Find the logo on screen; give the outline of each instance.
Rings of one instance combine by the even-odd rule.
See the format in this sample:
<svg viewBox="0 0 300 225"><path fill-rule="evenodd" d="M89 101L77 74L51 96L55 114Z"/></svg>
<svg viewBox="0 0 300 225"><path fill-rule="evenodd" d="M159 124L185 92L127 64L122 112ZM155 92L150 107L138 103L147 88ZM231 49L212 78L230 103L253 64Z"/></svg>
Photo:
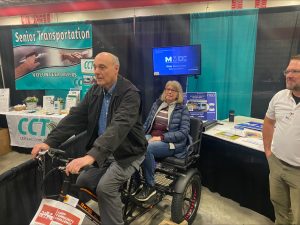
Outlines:
<svg viewBox="0 0 300 225"><path fill-rule="evenodd" d="M169 57L165 57L165 63L172 63L183 62L187 62L187 56L171 56Z"/></svg>

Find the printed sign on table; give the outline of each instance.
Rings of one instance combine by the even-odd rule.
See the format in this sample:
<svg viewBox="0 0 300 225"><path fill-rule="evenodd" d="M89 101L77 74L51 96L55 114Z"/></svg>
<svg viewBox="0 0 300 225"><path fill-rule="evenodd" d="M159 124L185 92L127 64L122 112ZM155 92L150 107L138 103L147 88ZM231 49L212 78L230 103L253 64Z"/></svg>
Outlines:
<svg viewBox="0 0 300 225"><path fill-rule="evenodd" d="M7 89L0 89L0 112L8 112L9 110L10 94L10 89L6 88Z"/></svg>
<svg viewBox="0 0 300 225"><path fill-rule="evenodd" d="M87 92L91 87L92 85L96 83L94 73L94 59L82 59L81 62L82 81L82 85L81 94L80 98L83 99L83 98Z"/></svg>
<svg viewBox="0 0 300 225"><path fill-rule="evenodd" d="M185 101L191 116L199 118L203 120L216 120L217 118L217 107L216 92L187 92L185 95Z"/></svg>
<svg viewBox="0 0 300 225"><path fill-rule="evenodd" d="M12 33L14 57L16 88L18 90L49 89L67 89L75 87L81 79L81 59L90 58L92 57L92 28L91 24L77 23L79 24L59 25L52 26L48 25L43 25L35 27L12 29Z"/></svg>
<svg viewBox="0 0 300 225"><path fill-rule="evenodd" d="M7 122L10 134L11 146L17 146L29 148L32 148L35 144L43 142L52 129L54 129L58 123L65 115L41 115L25 113L11 112L6 113Z"/></svg>

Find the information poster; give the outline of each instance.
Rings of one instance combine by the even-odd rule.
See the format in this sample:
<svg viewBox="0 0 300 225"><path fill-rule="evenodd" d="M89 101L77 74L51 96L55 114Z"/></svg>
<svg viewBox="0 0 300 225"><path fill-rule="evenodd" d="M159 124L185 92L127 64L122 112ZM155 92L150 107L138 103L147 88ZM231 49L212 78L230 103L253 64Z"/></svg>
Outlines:
<svg viewBox="0 0 300 225"><path fill-rule="evenodd" d="M80 23L76 24L69 24L51 26L49 25L43 25L36 27L12 29L12 32L16 88L18 90L51 89L67 89L72 88L77 85L80 80L82 80L81 71L81 59L90 58L92 57L92 28L91 24Z"/></svg>
<svg viewBox="0 0 300 225"><path fill-rule="evenodd" d="M217 101L216 92L187 92L185 95L185 101L191 116L199 118L206 121L207 120L216 120L217 118Z"/></svg>

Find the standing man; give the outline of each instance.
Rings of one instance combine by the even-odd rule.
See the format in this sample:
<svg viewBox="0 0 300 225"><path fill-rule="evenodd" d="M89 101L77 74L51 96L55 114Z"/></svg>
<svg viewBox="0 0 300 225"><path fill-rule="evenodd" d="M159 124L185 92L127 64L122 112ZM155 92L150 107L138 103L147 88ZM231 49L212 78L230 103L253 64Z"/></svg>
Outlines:
<svg viewBox="0 0 300 225"><path fill-rule="evenodd" d="M285 225L289 224L300 225L300 103L300 55L292 57L287 68L284 72L286 79L286 87L287 89L279 91L271 100L264 120L263 131L263 137L265 153L268 160L270 171L269 179L270 185L270 195L274 208L276 218L275 223Z"/></svg>
<svg viewBox="0 0 300 225"><path fill-rule="evenodd" d="M36 144L32 150L31 154L35 157L39 151L57 147L73 135L87 130L88 143L86 148L87 152L85 156L73 160L66 166L66 173L78 173L81 168L88 166L79 176L77 180L77 184L95 190L98 198L102 225L115 225L124 224L122 210L122 204L119 189L122 184L137 170L144 159L147 145L141 121L141 99L139 91L133 84L118 74L119 70L119 59L114 55L107 52L102 52L95 57L94 64L94 71L97 83L88 92L83 100L77 107L73 107L68 114L48 136L44 143Z"/></svg>

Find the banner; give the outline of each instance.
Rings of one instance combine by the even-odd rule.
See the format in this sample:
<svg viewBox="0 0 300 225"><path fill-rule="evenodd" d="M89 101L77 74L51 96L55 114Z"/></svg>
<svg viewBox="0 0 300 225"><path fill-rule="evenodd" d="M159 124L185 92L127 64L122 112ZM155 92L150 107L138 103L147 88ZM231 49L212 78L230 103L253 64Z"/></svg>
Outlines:
<svg viewBox="0 0 300 225"><path fill-rule="evenodd" d="M37 212L31 222L30 225L60 225L58 224L65 225L81 225L84 219L85 215L84 213L77 209L73 207L62 202L50 199L43 199L41 203Z"/></svg>
<svg viewBox="0 0 300 225"><path fill-rule="evenodd" d="M243 7L243 0L232 0L232 4L231 8L234 9L242 9Z"/></svg>
<svg viewBox="0 0 300 225"><path fill-rule="evenodd" d="M76 87L81 79L81 59L90 58L92 57L92 28L91 24L71 24L73 25L41 26L37 27L12 29L12 31L14 58L16 89L19 90L57 89L67 89Z"/></svg>
<svg viewBox="0 0 300 225"><path fill-rule="evenodd" d="M267 6L267 0L255 0L255 8L266 8Z"/></svg>
<svg viewBox="0 0 300 225"><path fill-rule="evenodd" d="M43 142L52 129L54 129L58 123L65 115L44 115L31 113L9 112L4 114L6 114L7 122L9 130L11 142L11 146L17 146L21 147L32 148L35 144Z"/></svg>
<svg viewBox="0 0 300 225"><path fill-rule="evenodd" d="M190 116L199 118L202 120L216 120L217 118L217 107L216 92L187 92L185 95L185 101L187 106L190 113Z"/></svg>
<svg viewBox="0 0 300 225"><path fill-rule="evenodd" d="M53 14L48 13L44 13L42 14L26 15L21 15L21 20L22 24L36 24L49 23L51 22L51 18Z"/></svg>

